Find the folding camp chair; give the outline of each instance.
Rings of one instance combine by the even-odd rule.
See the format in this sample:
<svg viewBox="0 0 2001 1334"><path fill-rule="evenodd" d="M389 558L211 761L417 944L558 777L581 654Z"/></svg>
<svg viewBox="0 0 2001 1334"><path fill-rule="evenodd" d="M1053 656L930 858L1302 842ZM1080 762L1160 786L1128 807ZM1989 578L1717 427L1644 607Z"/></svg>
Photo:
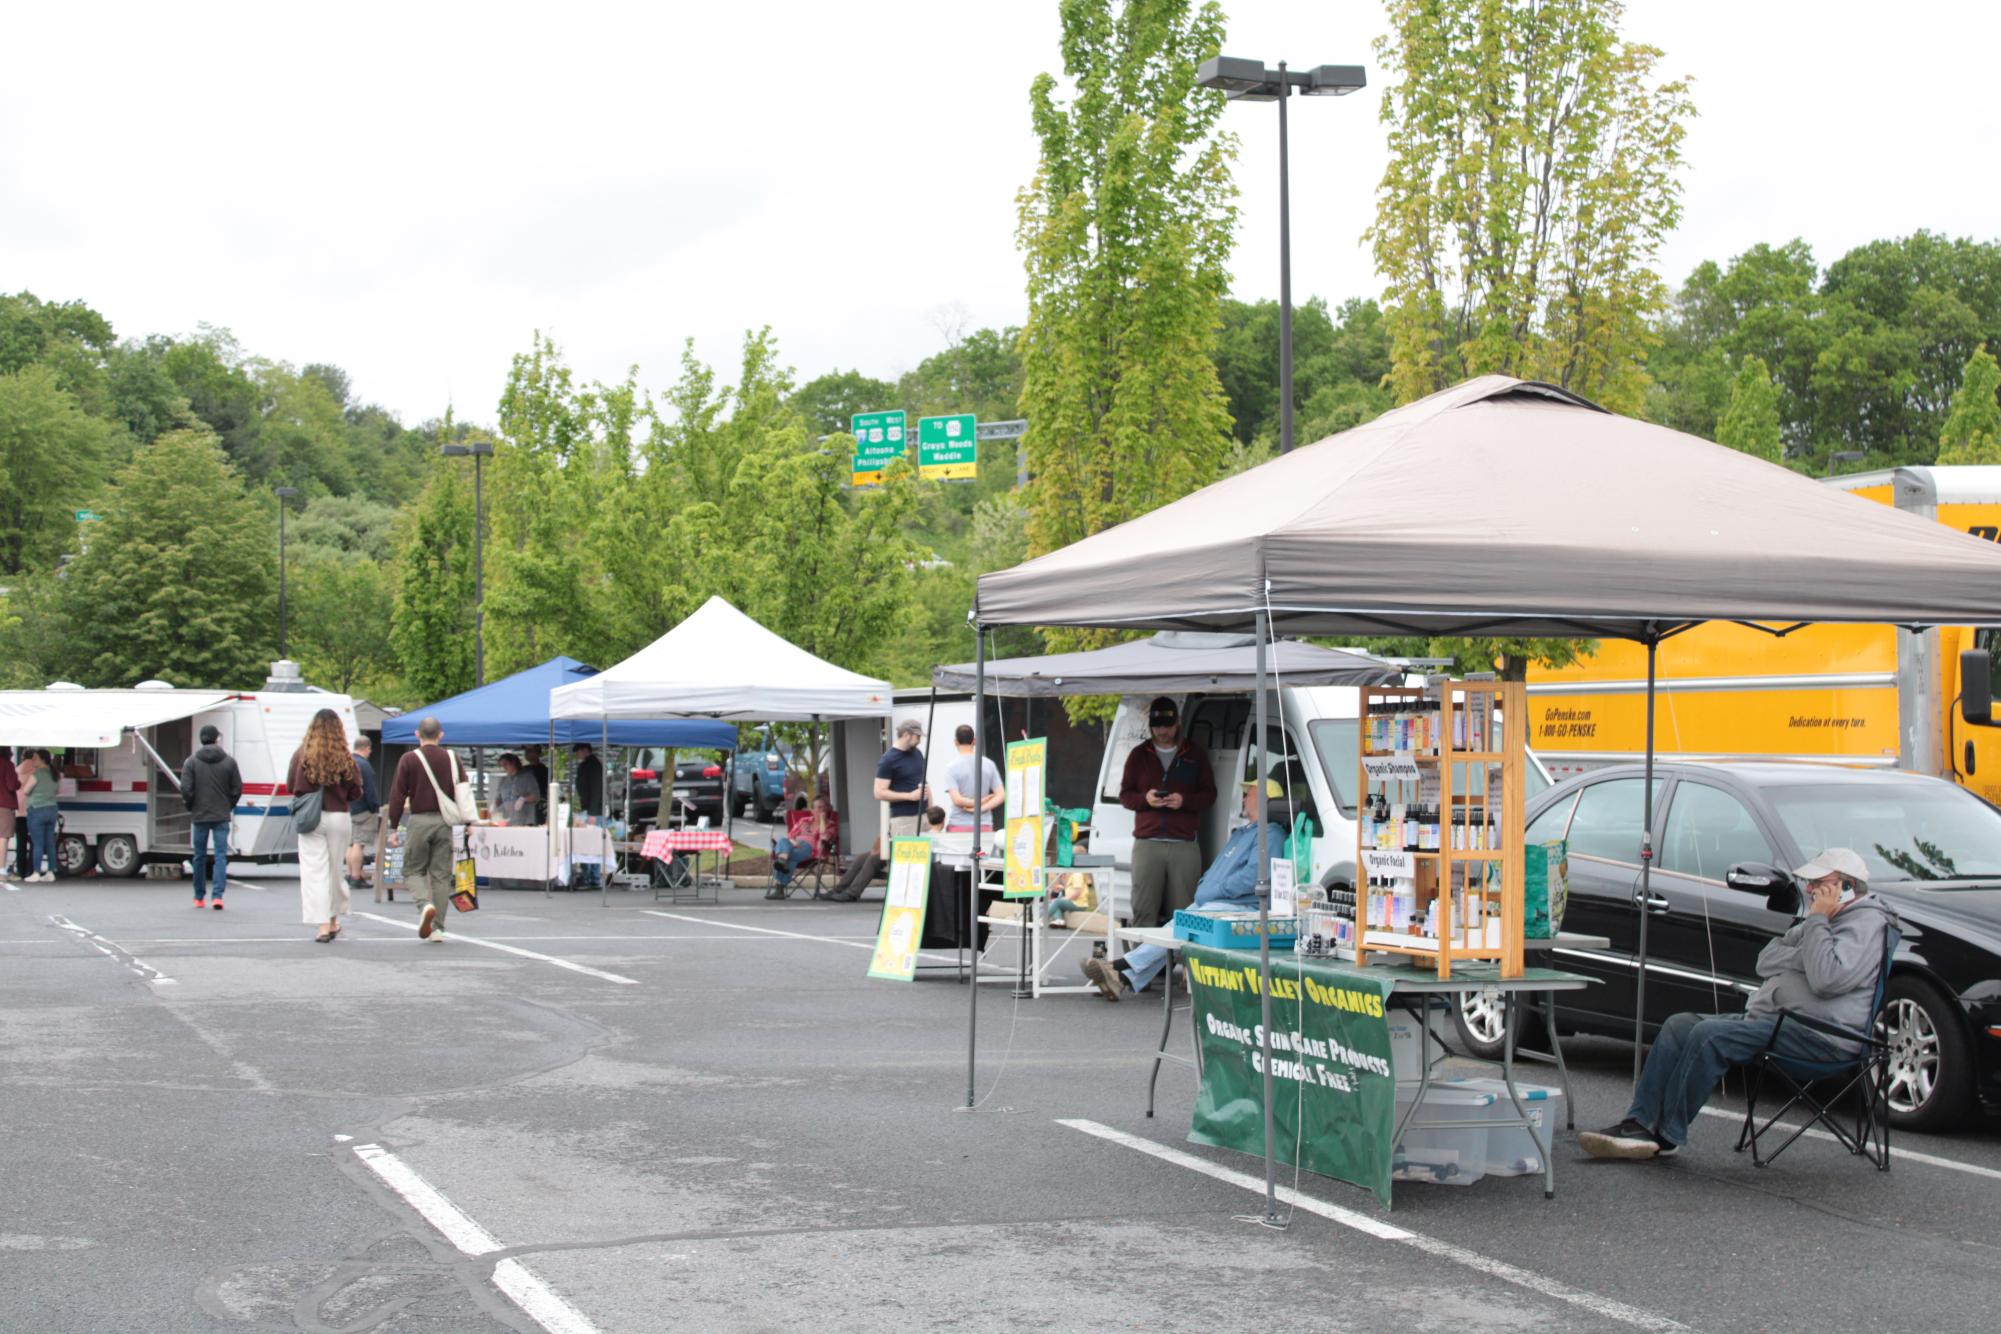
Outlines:
<svg viewBox="0 0 2001 1334"><path fill-rule="evenodd" d="M1862 1031L1782 1010L1766 1047L1748 1062L1748 1094L1745 1119L1736 1149L1751 1148L1755 1165L1765 1168L1811 1127L1822 1126L1853 1154L1865 1157L1881 1171L1889 1170L1888 1044L1877 1036L1892 960L1901 934L1894 929L1887 931L1867 1029ZM1779 1054L1774 1048L1787 1022L1817 1033L1861 1045L1856 1056L1827 1061L1809 1061ZM1760 1123L1759 1100L1766 1078L1780 1080L1788 1096L1784 1105ZM1803 1126L1781 1125L1781 1118L1798 1105L1812 1113ZM1776 1129L1791 1131L1770 1153L1760 1153L1761 1141ZM1834 1111L1832 1105L1852 1092L1857 1106L1852 1116ZM1842 1081L1829 1096L1822 1097L1817 1090L1832 1079Z"/></svg>
<svg viewBox="0 0 2001 1334"><path fill-rule="evenodd" d="M838 850L838 834L823 839L813 855L793 868L786 885L778 885L775 857L766 895L768 899L784 899L796 891L815 899L824 897L824 890L838 881L842 868ZM804 835L811 826L811 810L786 812L786 837L795 841ZM836 814L834 827L838 830L838 818Z"/></svg>

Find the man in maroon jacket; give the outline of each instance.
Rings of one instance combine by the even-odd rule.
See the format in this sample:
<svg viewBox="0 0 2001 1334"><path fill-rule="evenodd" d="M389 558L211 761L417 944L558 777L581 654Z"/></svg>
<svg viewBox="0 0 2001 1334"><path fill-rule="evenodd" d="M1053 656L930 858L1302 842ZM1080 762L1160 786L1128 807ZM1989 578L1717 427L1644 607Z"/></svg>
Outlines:
<svg viewBox="0 0 2001 1334"><path fill-rule="evenodd" d="M1150 738L1131 751L1124 766L1120 797L1121 804L1136 813L1130 896L1133 926L1162 926L1176 910L1191 906L1202 869L1198 837L1201 814L1213 805L1217 793L1209 760L1202 748L1181 737L1176 702L1163 695L1149 705Z"/></svg>

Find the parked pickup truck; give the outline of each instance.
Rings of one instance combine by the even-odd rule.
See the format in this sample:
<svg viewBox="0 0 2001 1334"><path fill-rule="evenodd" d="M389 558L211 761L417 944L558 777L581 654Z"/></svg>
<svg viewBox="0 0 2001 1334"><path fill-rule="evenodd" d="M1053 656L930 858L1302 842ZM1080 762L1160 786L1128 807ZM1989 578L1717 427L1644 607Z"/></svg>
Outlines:
<svg viewBox="0 0 2001 1334"><path fill-rule="evenodd" d="M732 813L740 818L749 808L759 822L770 821L784 808L788 794L798 786L792 776L792 748L777 736L775 728L767 724L737 751L731 795Z"/></svg>

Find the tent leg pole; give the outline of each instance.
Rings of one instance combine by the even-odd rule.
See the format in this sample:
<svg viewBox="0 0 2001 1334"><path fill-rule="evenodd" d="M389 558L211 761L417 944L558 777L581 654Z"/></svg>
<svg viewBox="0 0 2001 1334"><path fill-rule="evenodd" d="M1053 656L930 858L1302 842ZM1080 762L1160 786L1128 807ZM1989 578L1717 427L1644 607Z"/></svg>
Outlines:
<svg viewBox="0 0 2001 1334"><path fill-rule="evenodd" d="M1256 621L1255 759L1252 772L1255 783L1257 820L1257 894L1259 909L1259 948L1265 1200L1263 1222L1266 1226L1279 1226L1275 1197L1274 1121L1275 1113L1272 1071L1271 957L1268 932L1271 912L1270 850L1268 833L1265 742L1267 731L1267 647L1270 626L1266 613L1259 611ZM1171 992L1171 972L1167 980Z"/></svg>
<svg viewBox="0 0 2001 1334"><path fill-rule="evenodd" d="M609 865L600 864L600 872L601 908L608 908L608 897ZM601 719L601 750L603 757L600 761L601 766L610 755L608 738L609 734L608 715ZM670 767L666 788L667 797L671 801L671 788L672 784ZM609 774L605 771L601 780L601 786L609 781ZM605 794L601 791L599 799L602 803ZM629 791L630 778L628 774L627 786Z"/></svg>
<svg viewBox="0 0 2001 1334"><path fill-rule="evenodd" d="M543 789L538 798L538 803L541 807L545 831L545 843L549 860L545 868L544 882L545 900L551 899L560 841L556 833L556 819L557 803L551 790ZM556 757L554 716L549 721L548 745L544 761L544 768Z"/></svg>
<svg viewBox="0 0 2001 1334"><path fill-rule="evenodd" d="M981 874L981 855L983 842L976 822L972 845L971 864L965 922L969 962L969 1001L967 1109L974 1108L977 1036L978 962L978 904ZM975 733L975 774L980 773L978 759L984 756L984 712L985 628L976 623Z"/></svg>
<svg viewBox="0 0 2001 1334"><path fill-rule="evenodd" d="M1643 791L1643 822L1640 851L1641 876L1636 905L1639 913L1634 1026L1633 1076L1636 1087L1642 1071L1649 926L1651 911L1651 865L1653 858L1652 831L1654 812L1655 716L1658 639L1649 639L1647 643L1647 681Z"/></svg>

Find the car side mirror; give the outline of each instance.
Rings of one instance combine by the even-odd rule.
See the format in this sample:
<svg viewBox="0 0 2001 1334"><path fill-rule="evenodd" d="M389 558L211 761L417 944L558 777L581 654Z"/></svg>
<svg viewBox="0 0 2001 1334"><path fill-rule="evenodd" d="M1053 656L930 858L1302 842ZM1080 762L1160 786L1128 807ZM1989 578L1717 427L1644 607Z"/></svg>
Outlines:
<svg viewBox="0 0 2001 1334"><path fill-rule="evenodd" d="M1768 863L1749 862L1733 864L1727 873L1726 884L1732 890L1764 896L1768 910L1786 915L1797 915L1802 900L1797 882L1789 872Z"/></svg>
<svg viewBox="0 0 2001 1334"><path fill-rule="evenodd" d="M1971 726L1993 726L1994 664L1992 655L1987 650L1971 649L1960 653L1960 702L1962 718Z"/></svg>

